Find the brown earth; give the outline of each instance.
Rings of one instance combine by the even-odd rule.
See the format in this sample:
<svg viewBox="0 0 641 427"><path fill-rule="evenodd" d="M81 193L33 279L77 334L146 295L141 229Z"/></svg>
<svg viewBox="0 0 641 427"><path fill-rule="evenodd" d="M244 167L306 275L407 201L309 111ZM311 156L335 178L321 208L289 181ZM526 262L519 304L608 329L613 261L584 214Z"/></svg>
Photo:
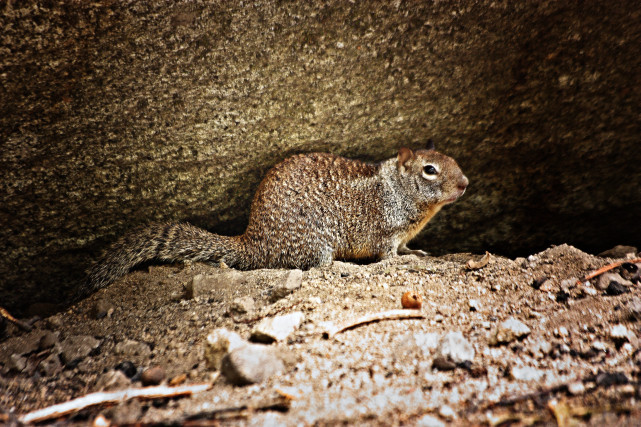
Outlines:
<svg viewBox="0 0 641 427"><path fill-rule="evenodd" d="M198 273L216 274L219 269L201 264L151 266L132 273L62 313L34 322L34 331L23 333L13 325L6 325L0 352L0 419L14 420L16 415L97 391L121 362L131 361L135 368L162 367L166 381L186 374L185 384L210 382L214 378L203 358L206 336L214 329L224 327L248 339L252 327L263 318L299 311L305 314L302 326L277 346L287 354L285 371L257 385L235 386L218 376L211 390L189 397L130 402L109 407L98 406L63 419L65 424L84 424L101 414L114 423L184 423L217 419L224 425L276 423L286 425L368 424L373 425L501 424L526 425L534 423L568 425L572 422L593 425L637 425L641 420L639 405L641 365L638 340L641 290L637 284L620 287L624 294L598 289L598 277L589 284L577 284L577 278L614 260L593 256L563 244L527 258L493 257L488 265L477 270L466 269L466 261L481 257L467 254L420 258L405 256L367 265L336 262L329 267L303 272L302 287L272 304L273 271L242 272L233 285L222 285L204 294L185 300L184 290ZM425 319L381 321L356 327L326 339L322 334L328 321L339 324L369 313L400 308L401 295L408 290L422 293ZM459 331L475 350L471 361L451 366L438 359L436 345L445 333ZM87 355L56 371L56 360L74 335L98 346ZM501 323L512 316L529 327L530 335L491 346L492 336ZM252 313L231 315L229 310L234 298L252 296L257 308ZM275 398L280 404L267 410L227 410L245 406L255 408L273 403ZM141 382L127 379L115 388L139 387ZM53 359L50 372L40 362ZM39 339L49 331L49 345ZM623 335L612 327L624 325Z"/></svg>

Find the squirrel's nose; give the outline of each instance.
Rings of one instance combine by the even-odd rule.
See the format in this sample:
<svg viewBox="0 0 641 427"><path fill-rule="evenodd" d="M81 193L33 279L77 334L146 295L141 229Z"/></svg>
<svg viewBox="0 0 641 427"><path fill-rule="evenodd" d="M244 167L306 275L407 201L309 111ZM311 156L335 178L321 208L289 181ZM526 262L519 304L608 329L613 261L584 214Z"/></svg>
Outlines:
<svg viewBox="0 0 641 427"><path fill-rule="evenodd" d="M463 175L461 179L458 184L458 188L461 190L465 190L469 183L469 181L467 177Z"/></svg>

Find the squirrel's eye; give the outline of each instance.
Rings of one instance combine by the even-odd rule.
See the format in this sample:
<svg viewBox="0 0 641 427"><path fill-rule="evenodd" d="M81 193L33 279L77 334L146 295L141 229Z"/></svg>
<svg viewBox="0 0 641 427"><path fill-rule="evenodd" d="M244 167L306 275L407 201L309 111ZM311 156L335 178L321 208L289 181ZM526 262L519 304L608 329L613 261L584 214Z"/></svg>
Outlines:
<svg viewBox="0 0 641 427"><path fill-rule="evenodd" d="M435 175L438 173L435 167L431 165L426 165L423 170L426 175Z"/></svg>

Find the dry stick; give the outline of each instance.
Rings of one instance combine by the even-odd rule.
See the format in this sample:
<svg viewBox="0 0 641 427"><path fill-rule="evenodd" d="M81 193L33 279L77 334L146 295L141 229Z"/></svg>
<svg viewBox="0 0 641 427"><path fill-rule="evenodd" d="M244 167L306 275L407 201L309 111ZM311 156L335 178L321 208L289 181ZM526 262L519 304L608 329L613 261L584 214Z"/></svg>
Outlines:
<svg viewBox="0 0 641 427"><path fill-rule="evenodd" d="M641 258L638 258L630 260L618 261L607 265L596 270L588 274L576 283L580 284L583 282L587 281L615 268L627 263L637 263L641 262Z"/></svg>
<svg viewBox="0 0 641 427"><path fill-rule="evenodd" d="M427 316L422 312L418 310L406 310L397 309L377 313L369 314L359 318L354 321L347 322L340 326L329 328L324 334L327 338L331 338L337 334L350 329L366 324L379 321L388 320L413 319L423 319Z"/></svg>
<svg viewBox="0 0 641 427"><path fill-rule="evenodd" d="M205 391L210 389L213 385L208 383L173 387L159 386L130 389L111 392L98 392L90 394L59 404L54 405L22 415L17 419L22 423L35 423L58 417L87 408L87 407L107 403L119 403L136 397L149 399L173 397L188 395Z"/></svg>
<svg viewBox="0 0 641 427"><path fill-rule="evenodd" d="M20 327L22 329L26 331L31 331L32 327L24 322L21 321L12 316L7 310L2 307L0 307L0 316L6 319Z"/></svg>

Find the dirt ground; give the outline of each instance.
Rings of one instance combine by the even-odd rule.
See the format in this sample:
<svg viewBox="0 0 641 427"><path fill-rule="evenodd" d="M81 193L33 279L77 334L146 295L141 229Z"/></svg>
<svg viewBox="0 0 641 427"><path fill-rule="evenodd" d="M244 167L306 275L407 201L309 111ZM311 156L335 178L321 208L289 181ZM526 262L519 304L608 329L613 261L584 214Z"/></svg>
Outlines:
<svg viewBox="0 0 641 427"><path fill-rule="evenodd" d="M579 282L587 273L617 260L594 256L563 244L531 256L514 260L493 256L486 266L470 270L468 260L480 261L481 255L459 254L437 257L404 256L366 265L338 262L328 267L303 272L301 286L279 299L276 290L286 272L258 271L240 273L210 289L195 288L194 276L220 274L221 269L201 264L150 266L134 272L61 313L34 322L29 333L5 323L0 344L0 422L15 423L21 414L98 391L141 387L141 371L155 366L158 377L145 383L195 384L213 382L212 389L189 396L165 399L133 400L109 406L99 405L46 422L85 424L105 420L113 424L146 423L201 425L330 425L341 424L388 425L637 425L641 422L641 353L639 349L641 294L631 263L611 270L624 276ZM208 367L204 357L206 338L216 328L225 328L248 340L253 328L263 319L301 311L304 320L288 337L269 347L277 347L285 370L255 385L238 386ZM368 314L401 308L401 297L407 290L423 295L422 319L394 319L365 324L328 336L324 332ZM241 297L252 297L255 308L245 304L246 314L237 308ZM443 337L459 337L452 343Z"/></svg>

